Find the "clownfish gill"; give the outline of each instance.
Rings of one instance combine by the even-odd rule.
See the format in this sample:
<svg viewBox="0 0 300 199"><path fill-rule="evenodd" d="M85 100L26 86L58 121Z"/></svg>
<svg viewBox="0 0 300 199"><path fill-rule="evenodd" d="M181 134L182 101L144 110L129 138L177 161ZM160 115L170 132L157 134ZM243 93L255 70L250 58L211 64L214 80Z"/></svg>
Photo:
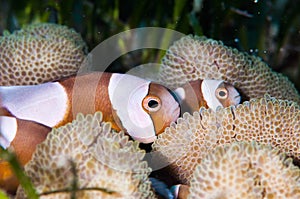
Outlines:
<svg viewBox="0 0 300 199"><path fill-rule="evenodd" d="M198 111L202 107L210 108L215 111L216 111L218 107L226 107L239 104L241 100L241 97L239 93L235 88L235 87L227 83L222 80L215 80L205 79L203 80L197 80L186 83L185 85L174 90L174 92L179 100L182 112L188 112L193 113L191 112Z"/></svg>

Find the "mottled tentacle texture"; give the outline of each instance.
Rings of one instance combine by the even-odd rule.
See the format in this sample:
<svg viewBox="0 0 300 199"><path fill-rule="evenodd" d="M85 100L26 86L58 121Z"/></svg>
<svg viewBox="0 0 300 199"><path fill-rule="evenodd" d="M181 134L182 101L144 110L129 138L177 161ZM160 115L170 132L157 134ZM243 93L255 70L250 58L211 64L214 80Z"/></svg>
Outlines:
<svg viewBox="0 0 300 199"><path fill-rule="evenodd" d="M87 51L87 47L81 36L72 29L62 25L46 23L41 23L27 26L23 29L16 31L11 34L6 34L0 38L0 86L23 85L32 85L52 81L75 74L83 64Z"/></svg>
<svg viewBox="0 0 300 199"><path fill-rule="evenodd" d="M38 193L41 194L41 198L70 198L71 195L72 185L76 179L78 189L76 193L76 198L154 198L148 177L151 170L143 159L145 152L139 149L137 142L128 140L128 136L112 131L109 123L102 122L102 113L98 112L96 114L84 116L80 113L73 122L57 129L52 130L45 141L37 147L32 159L25 167L25 172L31 179ZM20 186L17 193L17 198L24 198L24 192ZM46 192L65 190L62 192L44 195ZM90 189L85 191L84 189ZM105 192L110 191L110 193Z"/></svg>
<svg viewBox="0 0 300 199"><path fill-rule="evenodd" d="M169 169L177 178L182 184L189 184L193 172L197 164L199 164L203 158L218 146L239 141L252 141L252 140L278 148L282 152L299 160L300 158L300 111L299 107L296 103L284 100L278 100L269 96L265 96L264 98L251 100L235 107L221 108L214 112L210 109L200 109L200 112L196 112L192 115L186 112L183 117L178 119L177 124L174 123L161 134L152 146L154 151L160 153L163 158L169 163Z"/></svg>
<svg viewBox="0 0 300 199"><path fill-rule="evenodd" d="M242 142L230 144L223 147L219 147L203 159L201 163L196 168L191 181L191 185L189 199L197 199L201 198L206 199L210 198L235 199L252 199L275 198L296 199L300 198L300 183L299 185L300 172L299 168L293 165L291 159L286 157L276 149L273 149L268 146L258 144L254 142Z"/></svg>
<svg viewBox="0 0 300 199"><path fill-rule="evenodd" d="M204 37L194 36L189 35L182 38L174 43L168 50L162 61L162 65L158 77L158 81L171 88L176 88L191 80L202 79L214 79L223 80L235 86L247 99L262 97L266 94L268 94L279 99L288 99L299 103L300 99L299 95L293 84L284 76L271 70L266 63L262 61L259 57L253 56L246 53L240 52L236 49L226 46L220 41L218 41Z"/></svg>

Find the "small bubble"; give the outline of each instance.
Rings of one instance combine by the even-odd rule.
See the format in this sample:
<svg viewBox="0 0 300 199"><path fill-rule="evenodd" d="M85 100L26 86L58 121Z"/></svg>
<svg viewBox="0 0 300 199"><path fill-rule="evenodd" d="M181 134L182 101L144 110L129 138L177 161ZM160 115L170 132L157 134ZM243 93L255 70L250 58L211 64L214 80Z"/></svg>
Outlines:
<svg viewBox="0 0 300 199"><path fill-rule="evenodd" d="M258 3L258 0L254 0L254 3Z"/></svg>
<svg viewBox="0 0 300 199"><path fill-rule="evenodd" d="M258 51L258 49L255 49L256 54Z"/></svg>
<svg viewBox="0 0 300 199"><path fill-rule="evenodd" d="M240 39L236 38L235 37L234 42L238 43L240 41L238 40Z"/></svg>
<svg viewBox="0 0 300 199"><path fill-rule="evenodd" d="M265 50L262 52L265 54L268 52Z"/></svg>
<svg viewBox="0 0 300 199"><path fill-rule="evenodd" d="M251 52L249 53L253 53L253 49L248 50Z"/></svg>
<svg viewBox="0 0 300 199"><path fill-rule="evenodd" d="M269 16L268 14L267 19L268 21L272 21L272 16Z"/></svg>

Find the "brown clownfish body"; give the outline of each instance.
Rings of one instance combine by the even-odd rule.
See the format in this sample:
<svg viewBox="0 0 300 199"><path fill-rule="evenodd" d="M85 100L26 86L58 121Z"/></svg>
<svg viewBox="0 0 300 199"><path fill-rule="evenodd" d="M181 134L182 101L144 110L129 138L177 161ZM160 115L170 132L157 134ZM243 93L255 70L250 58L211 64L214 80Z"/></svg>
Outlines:
<svg viewBox="0 0 300 199"><path fill-rule="evenodd" d="M216 111L218 107L227 107L232 105L236 105L240 103L241 99L239 92L230 84L226 83L222 80L213 80L205 79L203 80L197 80L187 83L182 87L175 89L174 92L177 96L180 102L181 110L183 112L189 112L191 113L195 111L199 111L201 107L210 108L215 111Z"/></svg>
<svg viewBox="0 0 300 199"><path fill-rule="evenodd" d="M0 146L5 149L12 149L16 154L22 165L26 164L31 158L37 144L43 141L53 127L59 127L73 120L77 113L89 114L98 111L103 112L103 121L111 122L113 130L123 130L129 134L132 138L143 143L150 143L154 141L157 135L163 131L171 122L176 121L180 114L180 108L178 103L168 89L160 85L131 75L95 72L87 74L68 78L60 81L31 86L22 86L0 87ZM8 182L12 181L13 177L9 169L7 162L0 160L0 187L8 186Z"/></svg>

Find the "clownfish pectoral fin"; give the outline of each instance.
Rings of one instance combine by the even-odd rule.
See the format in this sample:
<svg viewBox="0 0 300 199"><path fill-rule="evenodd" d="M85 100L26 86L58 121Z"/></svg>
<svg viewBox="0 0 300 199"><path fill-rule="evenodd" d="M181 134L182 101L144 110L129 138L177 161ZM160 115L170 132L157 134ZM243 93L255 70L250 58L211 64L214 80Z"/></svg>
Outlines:
<svg viewBox="0 0 300 199"><path fill-rule="evenodd" d="M199 106L205 104L200 96L201 96L200 89L196 86L200 85L200 82L198 81L195 81L187 83L182 87L179 87L172 91L175 94L176 98L180 104L181 113L187 112L192 113L199 110Z"/></svg>
<svg viewBox="0 0 300 199"><path fill-rule="evenodd" d="M174 199L187 199L189 194L189 186L185 185L180 184L172 186L170 190L172 191L170 192L174 195Z"/></svg>

